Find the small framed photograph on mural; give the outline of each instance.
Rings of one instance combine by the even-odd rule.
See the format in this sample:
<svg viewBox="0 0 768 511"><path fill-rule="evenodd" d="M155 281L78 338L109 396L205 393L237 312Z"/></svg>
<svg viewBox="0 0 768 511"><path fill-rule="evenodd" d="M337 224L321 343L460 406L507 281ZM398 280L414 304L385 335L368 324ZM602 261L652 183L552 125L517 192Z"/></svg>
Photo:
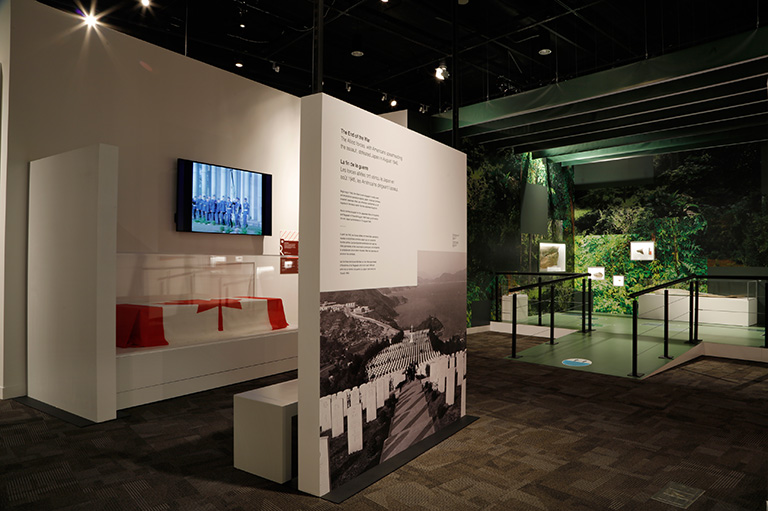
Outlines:
<svg viewBox="0 0 768 511"><path fill-rule="evenodd" d="M540 256L539 261L540 271L545 272L565 272L566 268L566 245L561 243L540 243Z"/></svg>
<svg viewBox="0 0 768 511"><path fill-rule="evenodd" d="M588 272L590 275L590 280L605 280L605 267L588 267Z"/></svg>
<svg viewBox="0 0 768 511"><path fill-rule="evenodd" d="M631 260L638 261L653 261L655 258L655 243L652 241L642 241L638 242L632 241L630 244Z"/></svg>
<svg viewBox="0 0 768 511"><path fill-rule="evenodd" d="M616 275L614 276L613 277L613 285L617 287L623 287L624 285L624 276Z"/></svg>

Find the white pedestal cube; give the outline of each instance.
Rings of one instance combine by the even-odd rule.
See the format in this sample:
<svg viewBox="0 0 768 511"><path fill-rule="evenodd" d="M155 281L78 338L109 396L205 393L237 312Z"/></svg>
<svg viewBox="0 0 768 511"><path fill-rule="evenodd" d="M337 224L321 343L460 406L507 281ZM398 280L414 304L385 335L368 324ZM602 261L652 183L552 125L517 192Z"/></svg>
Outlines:
<svg viewBox="0 0 768 511"><path fill-rule="evenodd" d="M292 428L291 423L292 417L298 415L298 379L285 382L234 395L234 467L279 483L291 481Z"/></svg>

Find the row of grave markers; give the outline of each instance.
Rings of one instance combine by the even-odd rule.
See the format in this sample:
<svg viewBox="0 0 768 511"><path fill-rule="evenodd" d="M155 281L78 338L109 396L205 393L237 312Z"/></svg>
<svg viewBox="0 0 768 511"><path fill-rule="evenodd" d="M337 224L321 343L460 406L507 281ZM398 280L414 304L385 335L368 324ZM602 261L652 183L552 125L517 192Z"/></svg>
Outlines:
<svg viewBox="0 0 768 511"><path fill-rule="evenodd" d="M407 341L388 347L378 354L367 364L366 369L368 378L372 380L382 375L397 371L404 371L410 363L422 364L439 355L439 353L433 349L429 340L414 343Z"/></svg>
<svg viewBox="0 0 768 511"><path fill-rule="evenodd" d="M363 450L363 413L365 413L365 422L376 420L378 411L389 397L406 378L404 371L394 371L376 378L368 383L329 395L320 398L320 424L321 434L329 431L334 439L347 431L348 454ZM422 383L430 381L438 391L446 394L446 404L451 407L455 402L456 385L465 389L466 363L466 350L450 355L439 355L436 351L434 357L417 365L417 375L424 376ZM465 404L462 398L462 415L464 415ZM430 373L427 377L427 367Z"/></svg>

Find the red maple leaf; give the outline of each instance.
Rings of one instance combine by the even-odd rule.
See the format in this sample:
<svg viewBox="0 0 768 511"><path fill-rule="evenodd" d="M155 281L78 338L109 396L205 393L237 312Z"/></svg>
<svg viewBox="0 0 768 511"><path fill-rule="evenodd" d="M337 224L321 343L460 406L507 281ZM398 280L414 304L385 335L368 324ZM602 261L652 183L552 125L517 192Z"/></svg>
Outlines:
<svg viewBox="0 0 768 511"><path fill-rule="evenodd" d="M166 302L162 304L173 305L198 305L197 314L214 308L218 308L218 331L223 331L223 307L242 309L240 299L224 298L220 299L200 300L181 300Z"/></svg>

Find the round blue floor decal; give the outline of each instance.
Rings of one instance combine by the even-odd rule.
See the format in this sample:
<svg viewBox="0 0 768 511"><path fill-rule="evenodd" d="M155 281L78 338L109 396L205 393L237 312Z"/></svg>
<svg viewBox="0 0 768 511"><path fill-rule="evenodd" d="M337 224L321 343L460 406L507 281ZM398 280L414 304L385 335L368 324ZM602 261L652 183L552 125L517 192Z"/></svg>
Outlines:
<svg viewBox="0 0 768 511"><path fill-rule="evenodd" d="M562 361L563 365L574 367L582 367L591 365L593 362L587 359L577 358L569 358L571 359L566 359Z"/></svg>

